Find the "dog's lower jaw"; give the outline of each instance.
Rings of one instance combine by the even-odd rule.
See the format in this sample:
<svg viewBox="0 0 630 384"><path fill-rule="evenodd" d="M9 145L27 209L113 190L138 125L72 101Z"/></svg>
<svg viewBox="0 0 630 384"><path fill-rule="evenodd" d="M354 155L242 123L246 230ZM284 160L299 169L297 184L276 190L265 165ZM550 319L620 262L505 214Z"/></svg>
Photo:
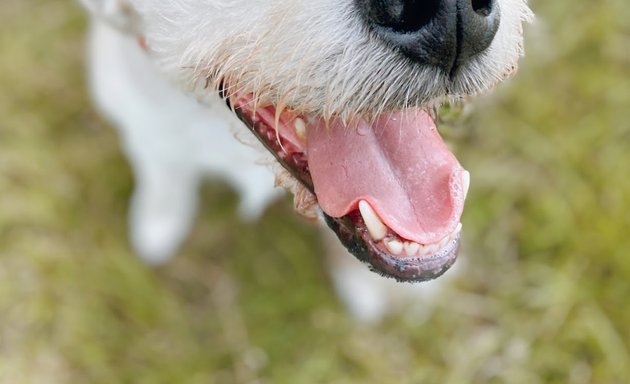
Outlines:
<svg viewBox="0 0 630 384"><path fill-rule="evenodd" d="M368 264L372 270L386 277L391 277L402 282L420 282L436 279L446 272L455 262L459 253L460 245L459 233L443 248L429 257L405 258L396 257L383 251L378 247L370 236L366 228L359 226L349 218L336 219L324 214L325 221L349 252L362 261Z"/></svg>

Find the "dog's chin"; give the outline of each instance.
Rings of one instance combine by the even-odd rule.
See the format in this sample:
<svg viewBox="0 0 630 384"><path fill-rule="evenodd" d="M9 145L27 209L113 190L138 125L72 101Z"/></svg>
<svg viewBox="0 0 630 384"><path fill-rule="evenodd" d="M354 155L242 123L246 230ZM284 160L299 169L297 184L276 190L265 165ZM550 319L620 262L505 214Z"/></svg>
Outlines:
<svg viewBox="0 0 630 384"><path fill-rule="evenodd" d="M231 95L227 100L236 114L302 187L292 189L300 201L300 210L305 212L320 211L327 223L350 252L380 274L401 281L419 282L438 278L454 264L459 251L461 227L460 219L469 184L469 174L460 165L437 133L435 118L428 109L410 109L384 113L369 119L356 118L348 123L337 119L325 119L315 114L304 114L272 105L258 105L251 94Z"/></svg>

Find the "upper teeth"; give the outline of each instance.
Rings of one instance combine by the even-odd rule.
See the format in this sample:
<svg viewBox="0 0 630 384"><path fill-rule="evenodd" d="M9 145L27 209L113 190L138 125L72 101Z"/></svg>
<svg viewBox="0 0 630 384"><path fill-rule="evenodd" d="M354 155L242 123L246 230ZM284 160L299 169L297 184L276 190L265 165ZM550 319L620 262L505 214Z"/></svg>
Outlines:
<svg viewBox="0 0 630 384"><path fill-rule="evenodd" d="M369 203L364 200L359 201L359 209L369 233L375 241L379 241L383 239L387 234L388 230L386 226L385 226L369 204Z"/></svg>
<svg viewBox="0 0 630 384"><path fill-rule="evenodd" d="M294 121L294 126L296 134L297 135L299 139L304 140L306 137L306 125L305 121L301 118L297 117Z"/></svg>

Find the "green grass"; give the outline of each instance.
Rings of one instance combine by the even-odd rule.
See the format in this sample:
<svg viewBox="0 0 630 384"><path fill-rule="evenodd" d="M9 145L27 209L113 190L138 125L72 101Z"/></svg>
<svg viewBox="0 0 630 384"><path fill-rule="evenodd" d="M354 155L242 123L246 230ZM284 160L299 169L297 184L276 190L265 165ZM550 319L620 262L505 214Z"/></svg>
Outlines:
<svg viewBox="0 0 630 384"><path fill-rule="evenodd" d="M533 2L539 22L528 30L527 57L518 76L489 97L476 101L472 113L446 126L460 159L473 175L473 184L464 218L466 269L426 322L395 315L376 327L359 326L349 319L330 288L316 231L291 212L290 203L275 204L258 224L243 224L233 217L236 199L226 187L207 184L201 213L193 234L179 256L169 265L153 271L136 261L127 244L125 215L133 181L114 132L91 109L82 75L84 16L73 2L34 0L3 0L0 4L0 383L487 383L627 383L630 376L630 100L630 4L626 0Z"/></svg>

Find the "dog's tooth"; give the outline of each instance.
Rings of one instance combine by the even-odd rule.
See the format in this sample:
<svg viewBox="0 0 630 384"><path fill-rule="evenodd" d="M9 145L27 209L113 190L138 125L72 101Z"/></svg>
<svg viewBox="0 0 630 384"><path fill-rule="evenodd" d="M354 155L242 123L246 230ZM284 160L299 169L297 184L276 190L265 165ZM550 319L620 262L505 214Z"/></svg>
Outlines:
<svg viewBox="0 0 630 384"><path fill-rule="evenodd" d="M409 256L415 256L417 255L419 250L420 250L420 244L419 244L415 242L405 242L404 245L404 250L406 255Z"/></svg>
<svg viewBox="0 0 630 384"><path fill-rule="evenodd" d="M455 230L452 232L450 236L449 235L450 240L452 240L456 238L460 235L461 232L463 227L461 221L457 226Z"/></svg>
<svg viewBox="0 0 630 384"><path fill-rule="evenodd" d="M458 238L462 229L462 224L460 223L459 222L455 230L449 235L440 241L440 249L444 247L450 242Z"/></svg>
<svg viewBox="0 0 630 384"><path fill-rule="evenodd" d="M367 201L361 200L359 203L359 209L369 233L374 241L380 241L387 235L388 229L382 222L378 216L374 211Z"/></svg>
<svg viewBox="0 0 630 384"><path fill-rule="evenodd" d="M298 117L294 120L294 127L296 134L300 140L305 140L306 136L306 124L305 122L302 118Z"/></svg>
<svg viewBox="0 0 630 384"><path fill-rule="evenodd" d="M470 186L471 179L471 175L468 171L464 170L462 174L462 186L464 194L464 198L466 198L468 194Z"/></svg>
<svg viewBox="0 0 630 384"><path fill-rule="evenodd" d="M438 248L438 250L443 248L452 240L450 235L445 237L438 243L437 250Z"/></svg>
<svg viewBox="0 0 630 384"><path fill-rule="evenodd" d="M432 244L426 245L425 248L426 255L431 255L435 253L439 250L439 245L438 243L434 243Z"/></svg>
<svg viewBox="0 0 630 384"><path fill-rule="evenodd" d="M402 242L397 240L391 240L386 242L386 246L390 252L394 255L401 255L403 248L404 247Z"/></svg>

